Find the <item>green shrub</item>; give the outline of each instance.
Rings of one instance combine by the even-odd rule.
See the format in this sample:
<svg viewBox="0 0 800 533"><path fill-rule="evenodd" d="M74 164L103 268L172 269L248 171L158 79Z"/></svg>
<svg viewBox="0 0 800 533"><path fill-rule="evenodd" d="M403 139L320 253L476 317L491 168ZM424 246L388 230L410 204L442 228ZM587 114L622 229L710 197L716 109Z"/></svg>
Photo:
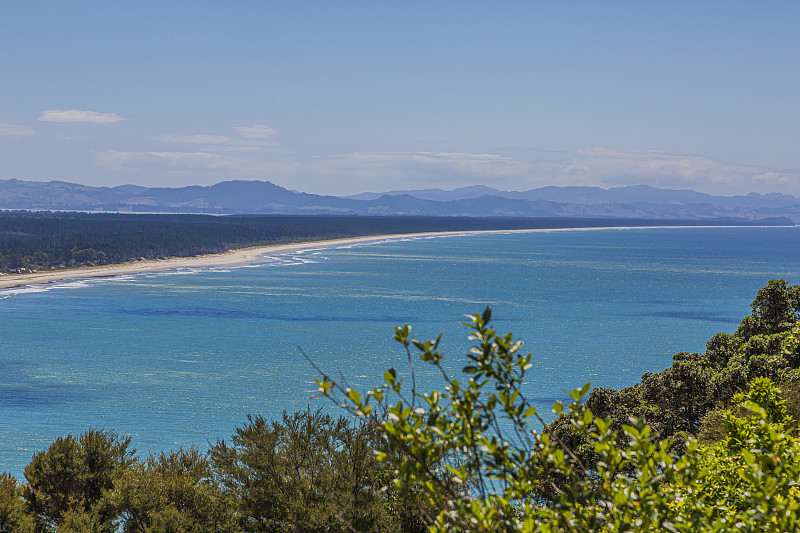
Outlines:
<svg viewBox="0 0 800 533"><path fill-rule="evenodd" d="M596 417L582 402L590 386L571 392L573 402L567 406L556 403L554 408L595 459L592 465L585 464L557 434L535 432L532 425L543 422L522 389L532 356L521 353L521 343L488 327L492 312L488 309L469 318L470 338L475 341L462 379L449 377L441 363L440 340L423 342L410 337L410 327L396 328L396 338L410 354L413 347L421 359L437 368L443 376L443 389L419 393L412 384L409 389L393 368L384 374L384 383L363 394L321 377L317 381L322 394L349 405L353 413L367 417L378 403L389 402L389 418L379 426L387 445L379 457L392 471L396 490L423 492L440 512L433 519L432 531L583 532L606 531L794 531L800 506L797 485L800 475L800 443L785 430L790 422L779 390L768 378L755 379L749 392L735 397L736 412L725 412L726 436L722 442L704 446L688 435L679 451L673 439L657 439L646 422L633 419L616 431L610 419ZM676 363L697 359L689 354Z"/></svg>

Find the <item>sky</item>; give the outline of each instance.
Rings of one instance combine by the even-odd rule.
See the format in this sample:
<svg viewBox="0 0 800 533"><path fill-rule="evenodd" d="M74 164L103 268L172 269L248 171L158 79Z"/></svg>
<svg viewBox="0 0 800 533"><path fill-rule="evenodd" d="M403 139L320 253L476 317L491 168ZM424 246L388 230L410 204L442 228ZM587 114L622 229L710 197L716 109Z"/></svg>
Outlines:
<svg viewBox="0 0 800 533"><path fill-rule="evenodd" d="M258 179L303 192L339 195L437 187L447 189L479 184L507 190L576 185L611 187L638 184L727 195L776 192L800 195L800 2L678 1L589 2L357 1L152 1L121 2L9 0L0 4L0 179L59 180L97 186L132 184L147 186L208 185L230 179Z"/></svg>

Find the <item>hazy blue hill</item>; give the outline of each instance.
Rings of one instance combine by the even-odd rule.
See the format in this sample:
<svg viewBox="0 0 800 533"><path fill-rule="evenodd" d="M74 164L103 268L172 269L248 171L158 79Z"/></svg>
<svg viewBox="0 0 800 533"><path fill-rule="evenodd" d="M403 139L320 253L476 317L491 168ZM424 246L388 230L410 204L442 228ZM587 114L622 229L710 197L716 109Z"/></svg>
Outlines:
<svg viewBox="0 0 800 533"><path fill-rule="evenodd" d="M336 197L294 192L268 182L258 181L228 181L209 186L190 186L177 188L159 187L151 188L129 185L114 187L93 187L56 181L43 183L18 180L0 180L0 209L104 210L111 211L192 212L201 213L298 213L308 211L334 212L338 211L355 212L354 208L362 203Z"/></svg>
<svg viewBox="0 0 800 533"><path fill-rule="evenodd" d="M800 200L792 196L779 194L721 197L689 190L672 190L640 185L604 189L597 187L545 187L524 191L503 191L482 185L464 187L448 191L432 189L367 193L349 197L326 196L293 191L265 181L224 181L211 186L163 187L150 188L133 185L110 187L93 187L60 181L36 182L11 179L0 181L0 209L229 214L327 214L533 217L548 216L703 220L718 218L752 220L774 217L787 217L800 222Z"/></svg>
<svg viewBox="0 0 800 533"><path fill-rule="evenodd" d="M506 194L513 194L506 191L500 191L491 187L480 185L475 185L447 191L437 188L424 189L420 190L403 190L380 193L367 192L345 197L349 199L364 200L373 200L378 199L384 196L397 196L406 195L425 200L440 201L444 202L463 199L478 198L482 196L489 195L503 196Z"/></svg>
<svg viewBox="0 0 800 533"><path fill-rule="evenodd" d="M540 205L533 204L524 200L512 199L494 195L486 195L479 198L465 199L452 202L454 209L462 213L470 212L481 213L481 216L550 216L557 210L557 206L553 205L544 208Z"/></svg>
<svg viewBox="0 0 800 533"><path fill-rule="evenodd" d="M607 199L602 195L607 191L598 187L566 187L548 186L546 187L525 191L506 193L508 197L537 201L564 202L591 203L601 203Z"/></svg>
<svg viewBox="0 0 800 533"><path fill-rule="evenodd" d="M645 185L633 185L606 189L596 187L574 186L549 186L523 191L505 191L483 186L464 187L451 190L433 189L393 191L382 193L364 193L346 198L370 200L383 196L407 195L425 200L450 201L477 198L488 195L506 198L533 201L546 201L560 203L593 204L610 203L711 205L733 208L739 207L758 208L800 205L800 199L786 194L774 193L763 195L755 193L735 196L716 196L691 190L681 190L663 189Z"/></svg>

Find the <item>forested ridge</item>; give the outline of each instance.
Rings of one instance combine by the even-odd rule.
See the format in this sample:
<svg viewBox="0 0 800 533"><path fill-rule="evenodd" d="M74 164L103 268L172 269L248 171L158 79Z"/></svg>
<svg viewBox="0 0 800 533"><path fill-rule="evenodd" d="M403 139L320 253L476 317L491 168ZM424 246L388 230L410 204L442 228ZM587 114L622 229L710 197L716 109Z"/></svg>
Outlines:
<svg viewBox="0 0 800 533"><path fill-rule="evenodd" d="M578 218L504 218L405 216L299 216L283 215L233 216L43 212L0 212L0 272L12 273L112 264L144 259L149 260L219 253L240 247L373 235L423 232L582 227L755 224L741 221L690 221Z"/></svg>
<svg viewBox="0 0 800 533"><path fill-rule="evenodd" d="M572 403L553 405L559 418L548 426L525 397L525 375L534 356L523 352L521 342L492 328L491 308L465 322L474 343L460 375L449 375L443 364L442 337L427 342L413 337L410 326L395 327L395 338L408 356L409 367L385 371L384 382L367 391L356 391L331 378L313 363L321 395L347 411L341 415L311 410L290 414L273 423L254 414L226 440L212 444L206 454L193 448L137 457L127 436L95 429L61 438L32 458L22 482L7 474L0 475L0 531L27 532L156 532L505 531L509 532L606 531L796 531L800 524L800 286L773 279L756 293L751 312L734 332L713 335L703 353L678 353L668 369L643 375L640 382L622 390L603 389L586 386L571 393ZM439 390L417 390L413 361L438 368L443 384Z"/></svg>

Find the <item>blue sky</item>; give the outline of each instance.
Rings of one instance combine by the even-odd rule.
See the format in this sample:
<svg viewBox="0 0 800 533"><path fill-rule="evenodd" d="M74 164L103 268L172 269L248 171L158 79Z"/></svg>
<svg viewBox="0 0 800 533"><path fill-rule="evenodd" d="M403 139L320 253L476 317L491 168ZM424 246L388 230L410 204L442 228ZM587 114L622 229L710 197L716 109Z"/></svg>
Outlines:
<svg viewBox="0 0 800 533"><path fill-rule="evenodd" d="M4 2L0 8L0 178L71 181L92 185L182 186L234 179L260 179L305 192L336 194L432 187L453 188L477 183L516 191L547 185L587 185L609 187L638 183L724 194L783 192L800 196L800 2L351 2L234 2L41 2Z"/></svg>

